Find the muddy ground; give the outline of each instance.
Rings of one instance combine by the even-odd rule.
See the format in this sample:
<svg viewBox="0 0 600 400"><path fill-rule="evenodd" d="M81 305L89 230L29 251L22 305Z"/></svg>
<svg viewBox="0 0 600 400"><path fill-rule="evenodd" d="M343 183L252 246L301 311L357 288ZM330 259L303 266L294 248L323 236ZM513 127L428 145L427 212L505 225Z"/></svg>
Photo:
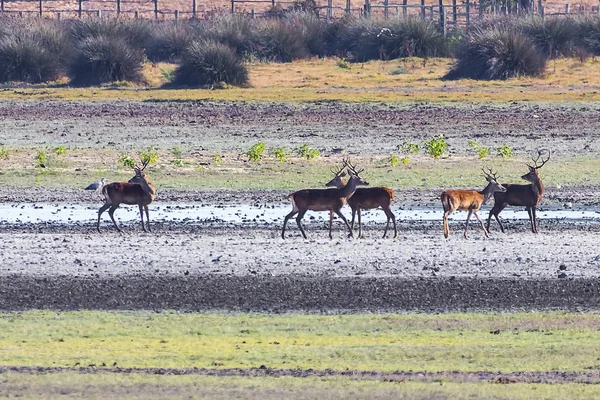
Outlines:
<svg viewBox="0 0 600 400"><path fill-rule="evenodd" d="M600 309L600 251L597 246L600 224L552 220L540 221L541 234L531 234L525 221L511 221L506 235L494 230L491 239L482 239L481 230L473 220L469 240L462 239L458 222L453 224L453 236L448 242L442 239L440 222L407 223L399 220L399 238L380 240L382 225L368 226L365 240L349 240L337 221L334 240L328 240L324 224L306 221L310 240L302 240L292 219L288 239L280 239L280 224L250 225L207 223L178 224L155 221L153 234L143 234L136 225L128 224L123 235L108 229L100 236L91 224L5 224L0 219L0 310L39 308L62 309L152 309L272 311L448 311L453 310ZM561 157L584 156L596 159L600 151L600 106L592 104L534 105L525 103L505 105L355 105L327 102L298 105L198 102L86 102L0 102L0 146L68 145L76 147L134 149L152 145L166 148L177 144L189 150L238 150L263 139L269 145L291 146L308 143L326 153L390 154L400 142L445 134L455 155L466 151L464 141L469 137L493 146L508 142L521 155L541 146L552 146L554 161L560 162ZM171 191L161 191L161 201L198 201L207 204L255 203L273 204L285 202L285 191ZM3 186L0 174L0 202L89 202L89 194L70 188L61 192ZM547 204L598 204L598 181L555 190L548 188ZM397 197L410 204L434 205L439 189L418 190L400 189Z"/></svg>

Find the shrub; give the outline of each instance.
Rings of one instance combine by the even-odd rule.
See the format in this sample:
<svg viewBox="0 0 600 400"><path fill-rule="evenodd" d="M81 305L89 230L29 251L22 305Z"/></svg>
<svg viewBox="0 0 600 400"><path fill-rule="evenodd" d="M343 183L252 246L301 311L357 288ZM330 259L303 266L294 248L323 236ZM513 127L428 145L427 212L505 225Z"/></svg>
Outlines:
<svg viewBox="0 0 600 400"><path fill-rule="evenodd" d="M266 146L264 142L259 142L255 144L254 144L249 150L244 153L249 159L251 161L257 162L261 160L263 156L263 154L266 148Z"/></svg>
<svg viewBox="0 0 600 400"><path fill-rule="evenodd" d="M61 76L64 69L60 59L48 49L44 47L44 44L36 37L25 32L18 32L13 35L7 35L0 39L0 82L17 81L31 83L39 83L56 80Z"/></svg>
<svg viewBox="0 0 600 400"><path fill-rule="evenodd" d="M411 154L416 154L419 152L420 148L419 144L405 141L401 144L397 146L397 150L398 150L404 154L410 155Z"/></svg>
<svg viewBox="0 0 600 400"><path fill-rule="evenodd" d="M173 83L178 85L182 85L194 87L213 85L223 82L227 84L238 85L243 85L247 84L248 78L247 70L243 61L232 49L221 43L210 41L194 41L183 53L181 59L181 63L175 72Z"/></svg>
<svg viewBox="0 0 600 400"><path fill-rule="evenodd" d="M403 18L391 19L382 23L383 27L378 34L380 40L385 49L387 57L391 59L403 57L421 57L423 58L445 56L448 52L447 43L439 29L439 25L432 21L411 17Z"/></svg>
<svg viewBox="0 0 600 400"><path fill-rule="evenodd" d="M503 158L510 158L513 156L513 152L512 148L508 145L506 144L504 144L498 148L497 151L498 155L502 157Z"/></svg>
<svg viewBox="0 0 600 400"><path fill-rule="evenodd" d="M194 36L187 24L178 22L168 21L156 25L146 49L146 54L151 61L172 61L179 58L185 49L193 41Z"/></svg>
<svg viewBox="0 0 600 400"><path fill-rule="evenodd" d="M579 42L586 50L595 55L600 55L600 16L586 16L577 20Z"/></svg>
<svg viewBox="0 0 600 400"><path fill-rule="evenodd" d="M55 148L54 151L57 156L61 156L65 154L66 154L67 150L66 146L62 145Z"/></svg>
<svg viewBox="0 0 600 400"><path fill-rule="evenodd" d="M195 30L198 37L208 39L212 39L216 41L227 45L233 49L239 55L243 55L251 51L253 44L253 37L254 33L253 20L247 16L240 14L222 14L215 18L209 20L207 24L203 24L193 23L192 26Z"/></svg>
<svg viewBox="0 0 600 400"><path fill-rule="evenodd" d="M388 158L388 162L390 163L391 167L395 168L401 161L401 160L397 155L393 154Z"/></svg>
<svg viewBox="0 0 600 400"><path fill-rule="evenodd" d="M300 33L301 37L304 42L309 54L321 56L325 54L326 48L323 39L326 23L313 12L301 11L293 11L295 12L288 13L282 23L290 25L298 32Z"/></svg>
<svg viewBox="0 0 600 400"><path fill-rule="evenodd" d="M72 85L81 86L97 85L109 82L122 81L141 82L143 78L141 73L144 56L142 51L135 49L122 39L114 37L100 36L96 37L90 37L81 41L76 47L74 57L69 69L69 75Z"/></svg>
<svg viewBox="0 0 600 400"><path fill-rule="evenodd" d="M148 165L152 165L156 163L159 159L159 155L156 149L152 147L148 147L147 151L141 151L139 155L140 155L141 162Z"/></svg>
<svg viewBox="0 0 600 400"><path fill-rule="evenodd" d="M131 157L126 155L121 155L118 161L118 164L124 167L129 168L134 168L134 167L136 164L135 160Z"/></svg>
<svg viewBox="0 0 600 400"><path fill-rule="evenodd" d="M576 46L578 30L578 27L574 20L570 18L556 17L558 18L530 18L519 20L519 23L523 32L532 38L538 49L548 58L554 58L562 56L571 56Z"/></svg>
<svg viewBox="0 0 600 400"><path fill-rule="evenodd" d="M0 159L8 159L9 153L7 149L3 147L1 147L0 150Z"/></svg>
<svg viewBox="0 0 600 400"><path fill-rule="evenodd" d="M270 154L276 158L279 162L284 162L286 158L286 157L290 155L290 151L287 148L283 147L278 147L280 148L275 148L270 150Z"/></svg>
<svg viewBox="0 0 600 400"><path fill-rule="evenodd" d="M152 22L140 19L132 20L121 20L117 18L91 17L92 18L78 19L70 22L70 34L73 40L76 45L92 38L113 38L117 40L123 40L136 49L144 49L148 47L151 40L154 28Z"/></svg>
<svg viewBox="0 0 600 400"><path fill-rule="evenodd" d="M468 143L468 147L470 147L474 149L477 154L479 159L483 159L487 156L491 155L491 152L488 146L483 146L479 144L473 140L469 140Z"/></svg>
<svg viewBox="0 0 600 400"><path fill-rule="evenodd" d="M436 159L440 158L443 155L447 152L448 145L442 134L438 137L434 137L430 139L423 142L424 148L425 153L430 156Z"/></svg>
<svg viewBox="0 0 600 400"><path fill-rule="evenodd" d="M268 20L261 20L257 28L253 52L259 59L268 61L281 62L289 62L307 57L309 53L307 46L302 36L301 27L291 24L286 24L284 20L270 19Z"/></svg>
<svg viewBox="0 0 600 400"><path fill-rule="evenodd" d="M379 19L352 18L348 18L339 22L339 25L334 25L327 31L330 36L329 40L331 44L330 52L343 56L348 55L352 62L360 62L380 58L379 48L383 43L383 39L377 37L383 28L383 24Z"/></svg>
<svg viewBox="0 0 600 400"><path fill-rule="evenodd" d="M39 166L43 166L48 160L47 154L45 150L39 150L35 157L35 161L37 161L38 165Z"/></svg>
<svg viewBox="0 0 600 400"><path fill-rule="evenodd" d="M488 28L477 28L470 30L462 41L457 47L456 52L457 63L446 75L443 79L459 79L464 78L490 80L502 80L520 76L537 76L543 73L546 63L546 59L535 46L532 40L509 23L493 25Z"/></svg>
<svg viewBox="0 0 600 400"><path fill-rule="evenodd" d="M320 152L306 144L303 145L298 147L296 150L297 153L300 157L305 158L309 161L319 156L320 156Z"/></svg>

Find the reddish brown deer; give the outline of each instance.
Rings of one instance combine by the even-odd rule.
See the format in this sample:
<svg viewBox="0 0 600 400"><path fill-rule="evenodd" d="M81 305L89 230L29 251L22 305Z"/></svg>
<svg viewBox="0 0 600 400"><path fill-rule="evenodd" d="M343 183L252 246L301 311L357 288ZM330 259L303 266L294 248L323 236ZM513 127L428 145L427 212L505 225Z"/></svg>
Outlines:
<svg viewBox="0 0 600 400"><path fill-rule="evenodd" d="M450 232L448 222L448 218L455 210L464 211L468 211L464 232L464 237L467 238L467 231L471 214L474 214L481 225L484 232L485 237L489 237L488 233L483 222L478 215L477 212L484 203L492 196L494 192L503 192L507 190L497 182L497 177L490 168L488 172L484 171L484 175L489 184L481 191L469 190L452 190L444 191L441 196L441 201L444 209L443 224L445 238L448 238Z"/></svg>
<svg viewBox="0 0 600 400"><path fill-rule="evenodd" d="M120 204L135 205L139 206L142 227L145 232L150 231L149 214L148 206L154 199L156 195L156 189L144 171L148 163L144 162L141 168L134 166L135 176L127 182L116 182L105 185L102 189L102 193L105 198L105 204L100 208L98 214L97 229L100 233L100 222L102 213L108 209L108 213L114 225L119 232L122 232L114 218L114 213ZM147 229L144 224L143 213L145 210Z"/></svg>
<svg viewBox="0 0 600 400"><path fill-rule="evenodd" d="M533 159L533 165L528 165L529 172L521 177L532 184L501 184L506 188L506 192L498 192L494 193L495 203L488 216L487 223L487 229L489 230L492 215L494 216L499 225L502 232L504 233L504 228L499 218L500 213L506 206L525 206L528 213L532 232L538 233L536 217L536 209L543 199L544 191L544 187L539 170L550 158L550 151L543 149L539 149L537 158ZM547 158L538 165L540 158L547 151Z"/></svg>
<svg viewBox="0 0 600 400"><path fill-rule="evenodd" d="M344 222L350 233L349 237L353 237L353 232L347 220L341 212L341 208L345 205L348 199L352 197L358 185L369 185L366 181L349 171L350 178L345 186L339 189L308 189L302 190L292 193L287 197L291 199L293 208L291 212L285 217L281 236L285 240L285 232L287 221L297 214L296 221L304 239L308 239L301 224L302 219L308 210L315 211L329 211L330 215L329 232L329 236L332 240L332 225L334 213L338 215Z"/></svg>
<svg viewBox="0 0 600 400"><path fill-rule="evenodd" d="M387 187L373 187L371 188L357 188L354 194L347 201L352 211L352 219L350 225L353 231L355 221L355 217L358 212L358 225L359 231L358 238L362 238L361 209L374 209L380 207L382 208L387 217L387 223L384 231L383 238L385 238L390 224L390 219L393 223L394 231L394 238L398 237L395 216L391 210L391 203L394 198L394 191ZM338 173L342 171L331 171L336 176L326 185L341 188L346 184L343 176ZM356 175L364 170L356 171L354 166L349 163L345 166Z"/></svg>

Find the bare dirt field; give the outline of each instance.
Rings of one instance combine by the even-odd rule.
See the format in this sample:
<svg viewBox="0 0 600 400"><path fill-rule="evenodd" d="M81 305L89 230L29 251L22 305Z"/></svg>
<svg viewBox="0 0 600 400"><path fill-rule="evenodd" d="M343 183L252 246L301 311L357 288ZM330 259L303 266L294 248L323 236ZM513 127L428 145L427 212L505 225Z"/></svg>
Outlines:
<svg viewBox="0 0 600 400"><path fill-rule="evenodd" d="M124 234L118 234L104 221L105 234L96 233L93 224L97 212L92 209L87 223L5 223L0 215L0 308L7 311L34 308L67 309L171 309L194 310L221 309L252 311L351 311L573 309L600 309L600 252L597 246L599 221L543 219L539 222L541 234L531 234L525 220L510 220L508 233L502 235L494 224L491 239L483 239L481 228L472 220L469 240L461 237L463 215L452 224L453 236L444 242L440 221L411 222L400 220L398 239L381 239L382 224L367 224L366 239L348 239L340 222L336 220L334 241L329 240L322 220L304 219L310 240L302 241L293 220L286 241L280 238L281 221L262 223L223 223L219 221L175 222L159 218L153 220L154 233L142 235L137 224L126 224ZM293 146L309 142L325 155L352 154L364 157L389 154L404 140L419 140L443 133L451 146L451 157L468 154L464 143L469 137L493 146L509 142L521 158L537 147L552 147L554 166L575 158L584 163L598 161L599 147L600 110L597 104L544 104L474 105L313 103L296 105L254 103L178 102L1 102L0 107L0 144L12 148L61 145L93 151L108 148L125 151L154 146L162 150L178 144L188 151L239 151L260 140L272 145ZM204 204L251 204L280 205L286 202L284 190L225 190L213 189L180 190L176 187L160 192L155 204L200 201ZM20 187L4 183L0 174L0 201L4 203L90 203L90 195L75 188ZM584 177L567 177L577 183L548 186L546 205L558 209L567 201L574 207L598 205L598 182ZM434 210L441 188L398 188L394 209L417 205ZM2 162L1 168L10 168L10 159Z"/></svg>

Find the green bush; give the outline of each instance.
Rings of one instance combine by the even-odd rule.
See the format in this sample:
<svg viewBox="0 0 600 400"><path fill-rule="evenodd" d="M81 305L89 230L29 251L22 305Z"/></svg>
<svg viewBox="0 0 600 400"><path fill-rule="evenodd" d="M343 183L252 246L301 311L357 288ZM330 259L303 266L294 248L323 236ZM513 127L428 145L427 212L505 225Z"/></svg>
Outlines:
<svg viewBox="0 0 600 400"><path fill-rule="evenodd" d="M600 16L585 16L579 18L577 21L579 42L587 51L597 56L600 55Z"/></svg>
<svg viewBox="0 0 600 400"><path fill-rule="evenodd" d="M154 26L150 21L138 19L136 20L121 20L117 18L93 17L80 19L70 21L70 34L73 40L76 45L92 38L113 38L117 40L123 40L136 49L144 49L148 47L152 37Z"/></svg>
<svg viewBox="0 0 600 400"><path fill-rule="evenodd" d="M258 162L262 159L264 151L266 150L266 146L264 142L259 142L255 144L248 150L243 154L248 157L250 161Z"/></svg>
<svg viewBox="0 0 600 400"><path fill-rule="evenodd" d="M189 46L194 39L194 35L187 24L176 21L168 21L156 25L153 31L146 50L147 57L152 61L171 61L179 59L184 50Z"/></svg>
<svg viewBox="0 0 600 400"><path fill-rule="evenodd" d="M158 162L159 156L158 152L157 151L154 147L149 147L146 151L142 151L139 153L141 162L148 165L152 165Z"/></svg>
<svg viewBox="0 0 600 400"><path fill-rule="evenodd" d="M127 155L121 155L118 161L118 164L124 167L133 169L136 164L135 159Z"/></svg>
<svg viewBox="0 0 600 400"><path fill-rule="evenodd" d="M211 39L224 44L232 48L239 55L244 55L250 52L253 46L254 34L254 26L253 21L249 16L241 14L221 14L216 17L209 19L205 24L193 23L192 27L196 30L196 35L200 38L207 39Z"/></svg>
<svg viewBox="0 0 600 400"><path fill-rule="evenodd" d="M89 86L118 81L142 82L143 78L141 73L144 56L143 52L130 46L125 40L114 37L98 36L84 39L76 45L74 57L69 69L69 76L73 86Z"/></svg>
<svg viewBox="0 0 600 400"><path fill-rule="evenodd" d="M520 19L518 23L522 30L527 36L531 37L539 50L548 58L556 58L562 56L570 57L573 53L577 45L578 37L578 26L574 19L561 17L549 18L543 18L538 17L534 18L528 18Z"/></svg>
<svg viewBox="0 0 600 400"><path fill-rule="evenodd" d="M449 147L442 134L438 137L434 137L430 139L423 142L425 154L437 159L446 154Z"/></svg>
<svg viewBox="0 0 600 400"><path fill-rule="evenodd" d="M261 60L277 62L290 62L297 59L305 58L310 54L302 34L301 26L285 23L285 21L278 19L268 19L259 21L255 35L255 39L253 53Z"/></svg>
<svg viewBox="0 0 600 400"><path fill-rule="evenodd" d="M288 13L282 21L282 23L290 25L295 28L294 30L299 32L309 53L313 55L323 56L326 51L325 43L323 40L323 36L325 31L326 23L313 12L301 11L294 11L289 13Z"/></svg>
<svg viewBox="0 0 600 400"><path fill-rule="evenodd" d="M382 23L383 27L377 34L385 49L387 58L392 59L404 57L419 57L424 58L446 56L448 53L447 43L439 29L439 25L433 21L420 19L415 17L400 18L391 19Z"/></svg>
<svg viewBox="0 0 600 400"><path fill-rule="evenodd" d="M213 41L196 41L191 43L181 56L181 61L179 66L175 71L173 83L177 85L196 87L215 85L222 82L228 84L241 86L247 84L248 80L248 75L246 67L242 59L230 48L224 44Z"/></svg>
<svg viewBox="0 0 600 400"><path fill-rule="evenodd" d="M286 148L284 147L280 147L278 148L274 148L270 150L270 154L274 157L280 162L284 162L286 158L286 157L290 155L290 151Z"/></svg>
<svg viewBox="0 0 600 400"><path fill-rule="evenodd" d="M497 151L498 155L505 159L513 157L513 152L512 147L506 144L504 144L498 148Z"/></svg>
<svg viewBox="0 0 600 400"><path fill-rule="evenodd" d="M298 147L296 150L297 153L300 157L305 158L309 161L319 156L320 156L320 152L317 150L311 147L307 144Z"/></svg>
<svg viewBox="0 0 600 400"><path fill-rule="evenodd" d="M489 147L480 145L476 141L472 140L468 140L468 147L470 147L474 149L477 154L479 159L483 159L487 156L491 155L491 151L490 151Z"/></svg>
<svg viewBox="0 0 600 400"><path fill-rule="evenodd" d="M384 43L384 39L376 37L384 26L383 22L379 19L351 18L346 18L337 25L331 28L328 33L333 36L329 39L331 43L329 51L342 57L348 56L351 61L356 62L361 62L380 58L379 47Z"/></svg>
<svg viewBox="0 0 600 400"><path fill-rule="evenodd" d="M456 49L456 57L457 61L453 68L447 73L444 79L460 79L464 78L486 80L502 80L520 76L539 76L545 71L546 59L536 47L532 39L528 37L510 22L509 22L504 24L496 23L490 26L475 27L468 32Z"/></svg>

